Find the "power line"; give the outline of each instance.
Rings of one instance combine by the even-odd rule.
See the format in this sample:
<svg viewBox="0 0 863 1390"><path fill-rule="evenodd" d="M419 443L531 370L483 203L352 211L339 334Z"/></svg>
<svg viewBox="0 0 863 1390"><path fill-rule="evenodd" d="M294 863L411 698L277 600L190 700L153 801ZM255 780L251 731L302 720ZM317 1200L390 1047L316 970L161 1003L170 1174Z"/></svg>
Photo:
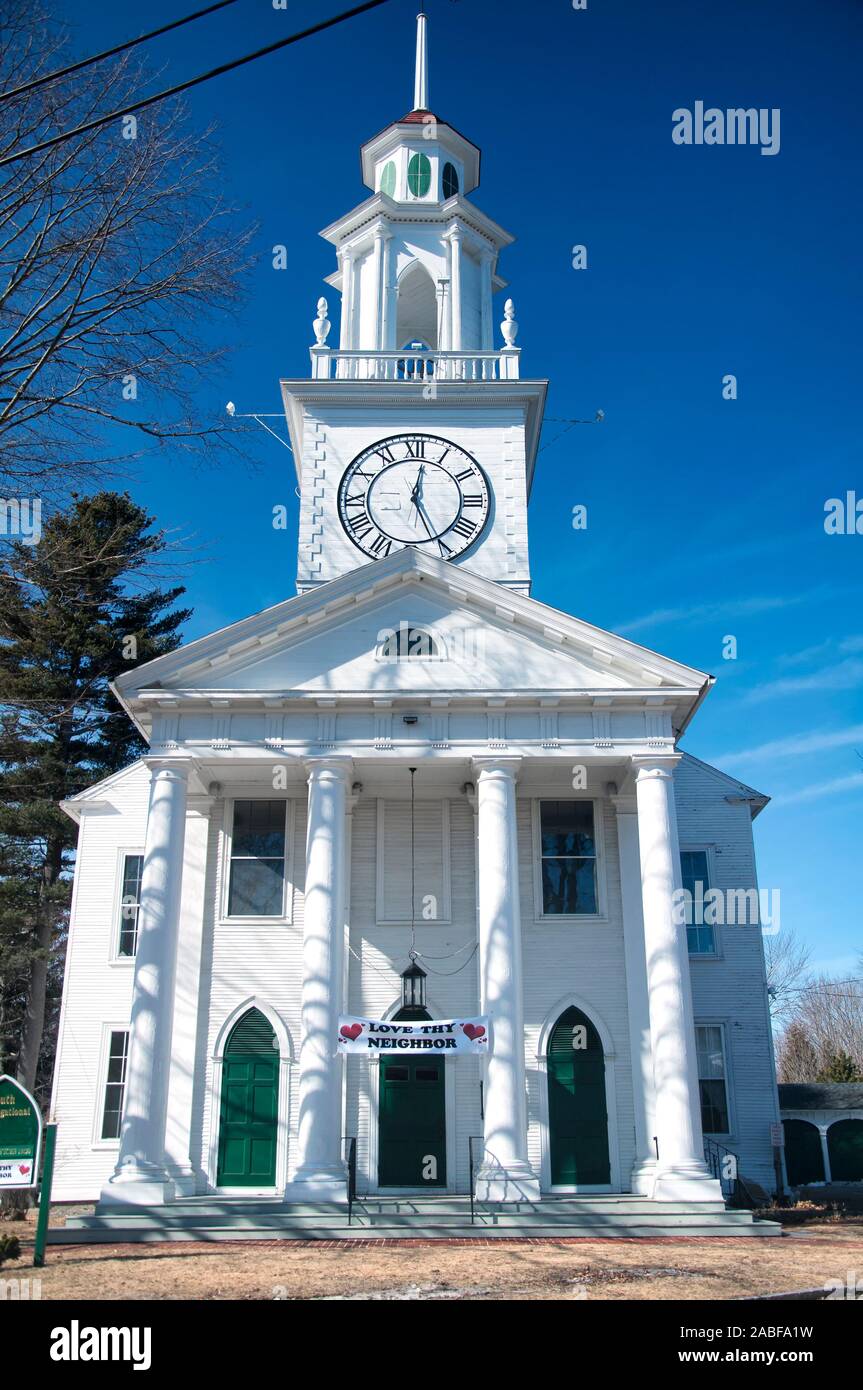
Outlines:
<svg viewBox="0 0 863 1390"><path fill-rule="evenodd" d="M180 19L176 20L102 52L46 74L22 84L7 92L0 93L0 101L4 101L38 88L60 78L81 70L163 34L178 28L236 2L236 0L217 0L217 2Z"/></svg>
<svg viewBox="0 0 863 1390"><path fill-rule="evenodd" d="M191 79L67 131L0 159L0 167L41 152L78 135L84 134L120 118L190 89L213 78L316 34L388 2L388 0L367 0L362 4L254 52L219 66Z"/></svg>

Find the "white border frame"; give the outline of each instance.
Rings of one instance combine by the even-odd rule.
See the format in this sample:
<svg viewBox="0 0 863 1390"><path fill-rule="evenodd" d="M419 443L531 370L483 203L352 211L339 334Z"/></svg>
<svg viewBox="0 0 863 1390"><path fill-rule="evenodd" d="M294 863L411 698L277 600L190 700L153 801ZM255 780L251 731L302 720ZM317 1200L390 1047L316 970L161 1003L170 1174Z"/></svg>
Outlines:
<svg viewBox="0 0 863 1390"><path fill-rule="evenodd" d="M222 1021L212 1052L212 1078L210 1094L211 1109L206 1173L209 1193L238 1197L277 1196L283 1194L287 1183L291 1093L291 1069L295 1062L293 1040L289 1029L275 1009L257 996L249 996ZM277 1094L276 1165L274 1185L265 1187L244 1186L238 1187L219 1186L217 1182L224 1050L233 1027L250 1009L256 1009L267 1018L279 1042L279 1076Z"/></svg>
<svg viewBox="0 0 863 1390"><path fill-rule="evenodd" d="M272 925L291 925L293 917L294 879L294 839L296 819L295 810L296 797L272 795L243 795L225 799L221 837L221 880L219 890L217 927ZM282 914L274 916L245 916L228 914L234 809L236 800L285 801L285 841L284 878Z"/></svg>
<svg viewBox="0 0 863 1390"><path fill-rule="evenodd" d="M120 1146L120 1137L113 1139L102 1139L101 1131L104 1114L105 1094L110 1046L110 1037L113 1032L124 1032L127 1036L126 1070L123 1086L123 1109L121 1109L121 1132L128 1080L128 1041L131 1031L131 1021L127 1017L124 1021L102 1022L97 1081L92 1129L91 1149L101 1151L118 1151Z"/></svg>
<svg viewBox="0 0 863 1390"><path fill-rule="evenodd" d="M23 1084L16 1078L4 1073L0 1075L0 1083L8 1082L25 1096L30 1103L37 1118L37 1137L32 1170L32 1182L28 1184L3 1185L2 1192L29 1190L40 1186L40 1175L39 1171L44 1129L41 1109L35 1098Z"/></svg>
<svg viewBox="0 0 863 1390"><path fill-rule="evenodd" d="M531 844L532 874L534 890L534 926L541 926L561 924L606 924L609 920L608 909L607 864L605 840L604 814L605 802L600 797L578 794L570 796L539 796L531 798ZM540 803L544 801L588 801L593 805L597 896L598 911L594 914L547 914L543 912L541 834Z"/></svg>
<svg viewBox="0 0 863 1390"><path fill-rule="evenodd" d="M424 927L447 926L452 924L451 861L451 818L450 797L429 799L426 803L441 806L441 829L442 873L440 913L435 919L422 918L417 924ZM386 821L385 806L387 801L404 800L398 797L376 797L375 897L375 925L385 927L410 925L410 917L388 918L382 915L384 910L386 866L385 862L386 832Z"/></svg>
<svg viewBox="0 0 863 1390"><path fill-rule="evenodd" d="M716 868L715 843L703 842L687 842L678 844L681 856L684 852L703 852L707 854L708 876L708 882L705 891L718 888L716 880ZM716 923L712 927L714 938L714 951L707 953L692 953L688 951L689 962L712 962L724 959L723 924Z"/></svg>
<svg viewBox="0 0 863 1390"><path fill-rule="evenodd" d="M380 1102L379 1092L381 1054L367 1060L370 1070L368 1092L368 1127L367 1166L365 1174L367 1195L418 1197L441 1195L454 1195L458 1193L456 1131L456 1079L451 1069L460 1063L458 1058L443 1058L444 1067L447 1182L445 1186L425 1187L402 1187L380 1186L378 1179ZM391 1019L403 1007L399 998L387 1008L382 1017L383 1021ZM440 1011L432 1001L426 1000L426 1008L433 1021L448 1016ZM362 1089L358 1096L362 1104Z"/></svg>
<svg viewBox="0 0 863 1390"><path fill-rule="evenodd" d="M547 1014L540 1030L536 1053L540 1082L541 1190L550 1195L585 1193L622 1193L618 1128L615 1066L617 1057L610 1031L593 1004L576 994L569 993L557 1001ZM596 1029L602 1043L605 1071L605 1090L610 1176L609 1184L577 1185L553 1185L551 1181L550 1136L548 1093L547 1050L551 1035L562 1014L570 1007L576 1007L586 1016Z"/></svg>
<svg viewBox="0 0 863 1390"><path fill-rule="evenodd" d="M137 936L135 954L128 956L121 956L118 951L119 943L119 916L122 904L122 893L125 859L129 856L139 856L145 859L145 847L125 846L117 846L112 899L112 916L109 937L109 951L108 962L111 967L134 968L137 951Z"/></svg>

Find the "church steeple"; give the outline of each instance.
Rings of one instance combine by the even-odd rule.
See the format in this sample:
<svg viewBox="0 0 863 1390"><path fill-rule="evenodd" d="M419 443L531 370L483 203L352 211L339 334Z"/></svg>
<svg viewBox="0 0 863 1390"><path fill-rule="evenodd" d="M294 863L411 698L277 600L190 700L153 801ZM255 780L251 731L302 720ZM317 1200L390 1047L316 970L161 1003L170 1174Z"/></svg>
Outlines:
<svg viewBox="0 0 863 1390"><path fill-rule="evenodd" d="M416 57L413 111L428 111L428 70L427 47L427 21L423 5L417 17Z"/></svg>

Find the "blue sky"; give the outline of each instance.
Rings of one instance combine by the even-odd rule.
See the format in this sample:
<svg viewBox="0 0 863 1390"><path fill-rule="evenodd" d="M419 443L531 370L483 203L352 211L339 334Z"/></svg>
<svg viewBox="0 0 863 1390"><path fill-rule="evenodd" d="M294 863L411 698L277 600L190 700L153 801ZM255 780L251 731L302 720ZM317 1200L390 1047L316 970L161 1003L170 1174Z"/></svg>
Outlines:
<svg viewBox="0 0 863 1390"><path fill-rule="evenodd" d="M863 499L860 433L861 217L859 71L863 16L858 0L728 0L712 7L684 1L588 0L587 11L574 11L569 0L429 0L431 106L483 149L482 183L472 199L519 238L500 262L516 304L523 375L550 378L549 404L530 512L534 596L718 676L683 746L775 797L755 825L761 886L781 891L782 923L811 944L819 968L851 971L863 942L858 884L863 808L863 535L825 535L824 503L853 489ZM225 374L199 392L200 408L233 399L239 411L278 411L278 377L307 375L314 306L335 261L317 231L363 199L358 146L411 106L415 0L392 0L377 11L201 87L188 98L196 121L218 121L226 193L261 225L249 299L237 318L212 329L234 345ZM166 451L141 465L130 489L169 528L193 534L205 558L188 572L191 639L294 593L296 498L291 454L262 433L251 442L258 467L195 471ZM148 46L166 86L346 7L330 0L275 10L270 0L243 0L226 11ZM773 157L755 147L675 145L671 139L673 110L705 106L780 108L781 147ZM150 0L145 10L94 0L76 0L72 21L79 49L92 51L196 8L179 0ZM289 505L292 530L272 530L275 503ZM575 532L568 518L577 502L588 507L588 529ZM570 428L556 420L592 416L601 407L604 422ZM723 400L722 381L729 372L738 379L738 399ZM588 246L588 269L571 268L574 244ZM287 269L272 269L270 248L287 245ZM722 658L728 635L737 639L737 660Z"/></svg>

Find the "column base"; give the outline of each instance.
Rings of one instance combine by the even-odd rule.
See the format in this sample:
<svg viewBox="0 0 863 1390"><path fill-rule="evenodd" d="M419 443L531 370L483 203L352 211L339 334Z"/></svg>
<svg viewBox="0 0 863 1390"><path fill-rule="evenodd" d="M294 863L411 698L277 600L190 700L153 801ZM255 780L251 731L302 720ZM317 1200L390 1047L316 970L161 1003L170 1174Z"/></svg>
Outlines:
<svg viewBox="0 0 863 1390"><path fill-rule="evenodd" d="M477 1200L496 1203L519 1202L539 1202L541 1197L540 1180L528 1163L513 1163L506 1165L483 1165L478 1171L475 1181L475 1196Z"/></svg>
<svg viewBox="0 0 863 1390"><path fill-rule="evenodd" d="M633 1194L653 1196L656 1179L657 1160L653 1158L636 1160L631 1172L630 1189Z"/></svg>
<svg viewBox="0 0 863 1390"><path fill-rule="evenodd" d="M725 1204L720 1181L713 1177L706 1165L695 1162L691 1164L682 1164L667 1168L657 1168L655 1181L652 1194L653 1199L659 1201L689 1201Z"/></svg>
<svg viewBox="0 0 863 1390"><path fill-rule="evenodd" d="M126 1168L120 1173L115 1173L103 1187L96 1208L96 1215L120 1207L162 1206L173 1202L176 1197L176 1190L173 1182L166 1173L150 1170Z"/></svg>
<svg viewBox="0 0 863 1390"><path fill-rule="evenodd" d="M347 1175L343 1167L335 1168L317 1168L305 1167L297 1170L292 1181L288 1183L285 1189L284 1199L286 1203L297 1202L325 1203L347 1205Z"/></svg>

